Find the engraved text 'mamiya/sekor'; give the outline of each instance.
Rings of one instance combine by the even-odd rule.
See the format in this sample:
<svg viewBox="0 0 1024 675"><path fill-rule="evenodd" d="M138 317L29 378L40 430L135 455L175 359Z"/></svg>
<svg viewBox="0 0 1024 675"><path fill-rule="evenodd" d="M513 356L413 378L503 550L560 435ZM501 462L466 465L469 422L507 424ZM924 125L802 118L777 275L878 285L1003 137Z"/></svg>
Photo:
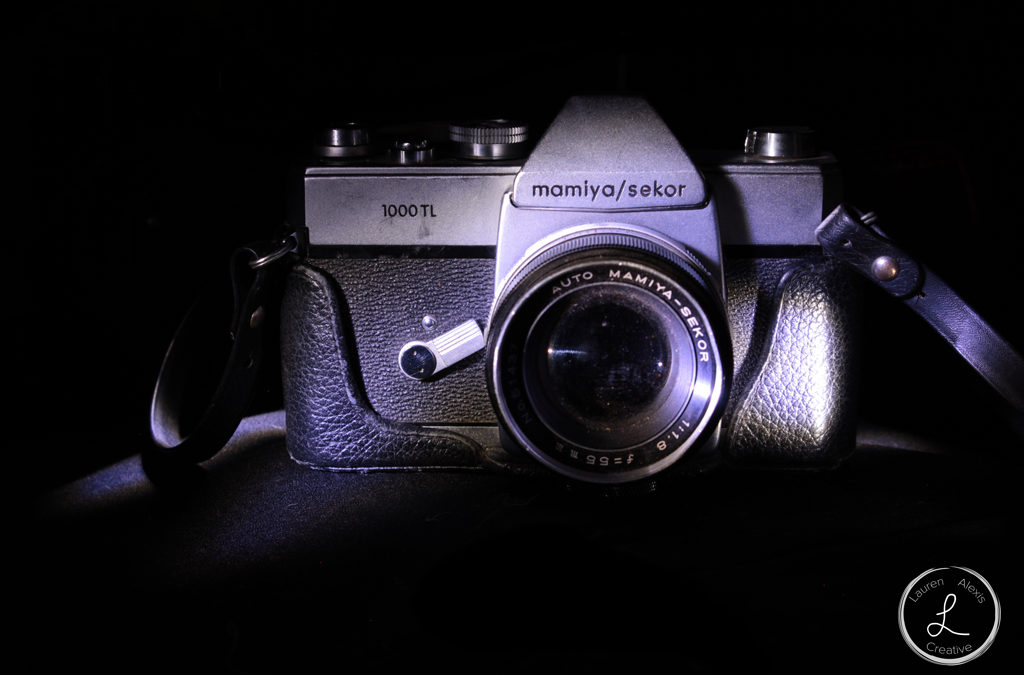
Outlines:
<svg viewBox="0 0 1024 675"><path fill-rule="evenodd" d="M617 203L622 197L633 198L652 198L675 197L681 195L685 189L686 185L673 183L663 184L656 180L646 183L630 183L624 179L617 185L610 183L590 183L588 179L576 184L535 184L531 186L533 197L548 198L568 198L575 199L586 198L593 202L597 201L598 197L605 199L614 199Z"/></svg>

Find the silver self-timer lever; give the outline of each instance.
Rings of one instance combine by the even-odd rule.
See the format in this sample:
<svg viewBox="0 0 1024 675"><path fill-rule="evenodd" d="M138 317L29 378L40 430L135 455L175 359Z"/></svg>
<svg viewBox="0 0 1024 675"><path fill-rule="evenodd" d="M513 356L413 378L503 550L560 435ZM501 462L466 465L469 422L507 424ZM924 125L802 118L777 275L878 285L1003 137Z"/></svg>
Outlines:
<svg viewBox="0 0 1024 675"><path fill-rule="evenodd" d="M469 320L429 341L410 341L403 346L399 354L399 366L404 374L414 379L422 380L432 376L468 357L484 348L485 344L483 333L475 321Z"/></svg>

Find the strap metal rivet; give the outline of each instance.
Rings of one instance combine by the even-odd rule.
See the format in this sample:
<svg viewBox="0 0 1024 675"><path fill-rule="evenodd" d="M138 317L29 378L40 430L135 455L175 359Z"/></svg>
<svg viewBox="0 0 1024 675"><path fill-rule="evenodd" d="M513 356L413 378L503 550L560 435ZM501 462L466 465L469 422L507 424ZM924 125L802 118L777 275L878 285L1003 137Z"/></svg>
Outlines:
<svg viewBox="0 0 1024 675"><path fill-rule="evenodd" d="M256 328L260 326L263 322L265 315L265 311L262 305L254 310L250 316L249 324L251 328Z"/></svg>
<svg viewBox="0 0 1024 675"><path fill-rule="evenodd" d="M900 271L898 262L893 258L889 256L880 256L872 262L871 269L873 275L880 281L886 282L891 281L896 278Z"/></svg>

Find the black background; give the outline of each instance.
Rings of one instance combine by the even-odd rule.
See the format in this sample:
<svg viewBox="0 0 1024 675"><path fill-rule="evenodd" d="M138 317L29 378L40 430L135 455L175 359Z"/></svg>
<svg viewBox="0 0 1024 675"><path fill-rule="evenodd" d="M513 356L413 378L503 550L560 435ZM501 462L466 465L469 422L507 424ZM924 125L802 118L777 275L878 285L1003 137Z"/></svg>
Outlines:
<svg viewBox="0 0 1024 675"><path fill-rule="evenodd" d="M948 280L1002 332L1018 342L1015 259L1020 145L1015 94L1020 91L1018 21L1001 6L886 3L638 6L627 8L582 8L557 16L548 8L466 9L467 15L374 11L333 3L258 4L201 2L170 5L115 3L88 8L65 2L8 24L7 61L14 82L12 140L27 153L10 200L20 223L9 232L14 376L7 382L18 403L14 431L30 444L47 437L53 450L27 454L31 484L53 484L135 451L146 438L148 398L165 348L185 309L238 244L268 236L285 218L287 173L317 126L336 119L403 120L485 115L525 118L543 126L571 93L625 92L648 96L688 147L739 147L747 126L776 123L810 124L845 165L848 194L855 205L881 214L883 227ZM869 333L888 343L894 336L886 325L874 325Z"/></svg>
<svg viewBox="0 0 1024 675"><path fill-rule="evenodd" d="M12 121L7 130L15 151L5 267L8 289L9 420L12 493L44 490L138 452L148 438L148 401L164 351L184 311L236 245L271 233L285 218L287 172L318 124L337 119L430 119L484 115L526 118L542 125L572 93L633 93L648 97L688 147L740 147L746 127L764 123L810 124L844 165L849 196L859 207L879 212L883 228L924 259L1016 344L1020 345L1018 256L1020 22L1003 3L729 4L521 6L373 10L342 3L283 3L279 6L225 1L168 5L58 3L13 17L4 29ZM864 414L873 421L901 426L964 452L983 454L1006 441L991 395L934 335L901 311L882 308L864 323L871 349ZM275 405L273 390L256 405Z"/></svg>

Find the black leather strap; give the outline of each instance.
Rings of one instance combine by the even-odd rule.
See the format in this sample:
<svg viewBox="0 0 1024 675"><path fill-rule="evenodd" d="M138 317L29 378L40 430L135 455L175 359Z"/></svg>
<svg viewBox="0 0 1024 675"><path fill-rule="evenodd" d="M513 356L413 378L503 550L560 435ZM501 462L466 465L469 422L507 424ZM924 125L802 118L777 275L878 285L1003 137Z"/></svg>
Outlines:
<svg viewBox="0 0 1024 675"><path fill-rule="evenodd" d="M284 272L289 268L295 239L287 238L274 244L248 246L235 251L230 262L230 284L215 285L194 304L179 327L166 353L153 394L150 413L150 428L154 445L143 455L147 465L156 468L192 465L210 458L226 444L245 415L252 399L262 359L265 328L270 324L267 313L277 311Z"/></svg>
<svg viewBox="0 0 1024 675"><path fill-rule="evenodd" d="M872 225L874 218L855 215L844 205L840 205L822 223L816 231L819 242L827 253L850 265L876 286L902 302L925 320L967 360L1017 413L1024 414L1024 360L1007 341L999 335L952 289L931 271L897 246Z"/></svg>

